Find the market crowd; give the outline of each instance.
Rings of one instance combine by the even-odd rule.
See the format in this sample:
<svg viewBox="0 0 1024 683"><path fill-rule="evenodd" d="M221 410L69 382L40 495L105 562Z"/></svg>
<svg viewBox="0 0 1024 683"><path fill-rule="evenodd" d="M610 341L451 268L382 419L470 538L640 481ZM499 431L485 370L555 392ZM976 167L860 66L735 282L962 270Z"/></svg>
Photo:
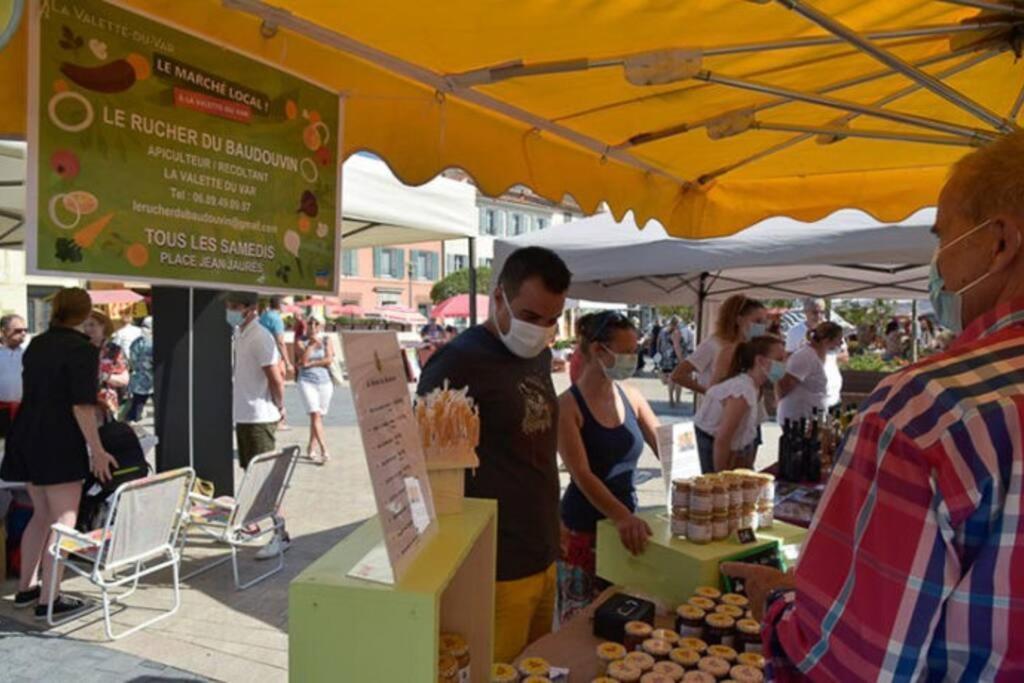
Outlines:
<svg viewBox="0 0 1024 683"><path fill-rule="evenodd" d="M1014 626L1024 624L1024 584L1019 577L1024 379L1024 136L1017 132L971 154L958 163L941 196L935 232L938 244L931 267L930 297L938 323L957 337L944 350L881 382L850 427L794 574L783 574L767 567L729 563L722 570L745 580L755 615L765 617L764 644L768 676L776 679L867 680L1016 680L1024 676L1024 650L1013 639ZM481 411L480 468L466 478L466 495L498 500L495 658L507 662L552 628L556 614L568 620L604 587L594 572L595 524L609 518L628 552L642 554L651 532L636 510L635 466L645 444L653 448L658 421L644 398L624 381L639 368L640 335L634 323L617 312L601 312L579 320L571 389L557 397L551 378L551 348L572 276L557 254L533 246L514 252L505 262L492 295L491 318L448 342L426 365L417 390L421 395L441 386L466 387ZM764 304L739 294L722 303L712 334L693 348L679 321L671 320L648 341L645 352L656 356L674 404L679 386L703 397L695 419L702 470L708 472L753 465L768 395L775 397L784 420L824 412L839 395L837 359L846 352L843 327L824 319L822 302L805 301L805 321L783 337L771 331ZM560 497L558 456L571 473L572 483Z"/></svg>

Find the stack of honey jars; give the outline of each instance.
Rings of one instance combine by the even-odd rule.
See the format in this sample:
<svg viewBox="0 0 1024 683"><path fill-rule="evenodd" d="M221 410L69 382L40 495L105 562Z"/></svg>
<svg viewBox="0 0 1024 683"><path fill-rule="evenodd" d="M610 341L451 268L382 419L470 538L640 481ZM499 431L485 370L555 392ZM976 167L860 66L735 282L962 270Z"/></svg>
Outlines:
<svg viewBox="0 0 1024 683"><path fill-rule="evenodd" d="M700 544L724 540L739 529L769 528L773 523L774 489L774 476L745 470L737 470L686 479L674 480L672 487L672 513L671 526L673 535Z"/></svg>

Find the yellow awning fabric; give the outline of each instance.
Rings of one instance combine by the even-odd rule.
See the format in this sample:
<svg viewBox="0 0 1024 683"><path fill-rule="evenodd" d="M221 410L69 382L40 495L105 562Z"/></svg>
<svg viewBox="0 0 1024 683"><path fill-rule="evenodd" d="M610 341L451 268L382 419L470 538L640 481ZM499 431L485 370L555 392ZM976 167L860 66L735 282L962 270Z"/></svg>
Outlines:
<svg viewBox="0 0 1024 683"><path fill-rule="evenodd" d="M844 206L859 208L885 221L897 221L935 200L950 164L971 148L1013 128L1021 106L1024 67L1017 62L1024 11L985 0L689 0L684 2L549 0L480 0L337 2L330 0L126 0L123 4L287 68L346 94L345 146L348 154L365 149L383 157L403 182L420 185L450 166L466 169L484 193L496 195L519 183L556 202L569 194L589 213L605 202L617 218L632 209L639 225L655 218L681 237L721 237L775 214L812 222ZM24 38L20 35L0 55L0 133L24 131Z"/></svg>

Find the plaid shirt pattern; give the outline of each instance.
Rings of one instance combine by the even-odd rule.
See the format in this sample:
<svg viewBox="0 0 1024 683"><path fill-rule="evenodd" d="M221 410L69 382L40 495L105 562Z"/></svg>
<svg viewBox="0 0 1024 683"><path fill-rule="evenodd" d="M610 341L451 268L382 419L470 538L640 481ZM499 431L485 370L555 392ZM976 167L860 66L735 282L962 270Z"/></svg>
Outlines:
<svg viewBox="0 0 1024 683"><path fill-rule="evenodd" d="M784 681L803 679L849 681L917 680L1024 681L1024 519L1021 494L1024 426L1024 298L1004 304L972 323L951 349L886 379L865 403L846 436L843 450L814 520L796 572L796 589L771 602L765 618L764 642L769 678Z"/></svg>

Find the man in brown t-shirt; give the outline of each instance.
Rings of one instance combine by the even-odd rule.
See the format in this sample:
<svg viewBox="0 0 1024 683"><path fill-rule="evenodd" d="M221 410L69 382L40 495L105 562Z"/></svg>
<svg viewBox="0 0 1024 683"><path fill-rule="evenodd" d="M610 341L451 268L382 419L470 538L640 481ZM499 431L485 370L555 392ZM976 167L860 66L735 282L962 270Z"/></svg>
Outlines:
<svg viewBox="0 0 1024 683"><path fill-rule="evenodd" d="M495 656L498 661L512 661L527 645L549 631L553 620L556 588L555 562L559 552L559 482L557 466L557 398L551 378L551 354L549 348L564 306L571 275L559 257L549 250L533 247L517 250L506 260L492 297L491 316L486 323L467 330L436 353L426 365L417 392L424 395L448 381L452 388L466 387L480 409L481 433L477 451L481 462L475 473L466 473L466 495L495 500L498 504L498 534L495 621Z"/></svg>

